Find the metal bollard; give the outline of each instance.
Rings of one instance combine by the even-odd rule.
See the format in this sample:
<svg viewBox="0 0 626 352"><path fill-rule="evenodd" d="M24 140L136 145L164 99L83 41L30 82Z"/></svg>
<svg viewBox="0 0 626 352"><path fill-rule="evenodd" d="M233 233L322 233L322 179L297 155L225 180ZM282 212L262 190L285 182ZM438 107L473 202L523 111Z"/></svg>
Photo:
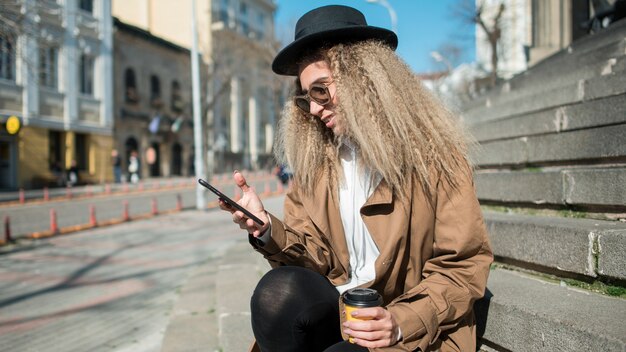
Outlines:
<svg viewBox="0 0 626 352"><path fill-rule="evenodd" d="M152 209L151 214L154 215L158 215L158 209L157 202L156 198L153 198L152 201Z"/></svg>

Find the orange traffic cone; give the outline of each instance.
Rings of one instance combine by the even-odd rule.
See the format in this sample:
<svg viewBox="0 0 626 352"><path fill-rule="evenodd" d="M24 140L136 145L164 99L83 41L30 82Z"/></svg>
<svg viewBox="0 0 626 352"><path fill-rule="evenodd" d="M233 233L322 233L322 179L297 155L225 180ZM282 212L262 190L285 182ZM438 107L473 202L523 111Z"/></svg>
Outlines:
<svg viewBox="0 0 626 352"><path fill-rule="evenodd" d="M123 221L128 221L130 220L129 211L129 204L127 200L124 200L123 203L123 212L122 217Z"/></svg>
<svg viewBox="0 0 626 352"><path fill-rule="evenodd" d="M4 222L5 232L5 243L8 243L12 242L12 238L10 228L10 218L9 216L5 216Z"/></svg>
<svg viewBox="0 0 626 352"><path fill-rule="evenodd" d="M282 194L284 190L282 182L278 182L277 188L277 192L278 194Z"/></svg>
<svg viewBox="0 0 626 352"><path fill-rule="evenodd" d="M59 228L58 228L56 211L54 209L50 209L50 230L53 234L57 234L59 232Z"/></svg>
<svg viewBox="0 0 626 352"><path fill-rule="evenodd" d="M97 221L96 217L95 206L92 205L91 204L89 208L90 212L90 219L89 217L90 225L93 227L97 226Z"/></svg>
<svg viewBox="0 0 626 352"><path fill-rule="evenodd" d="M182 198L180 194L177 194L176 210L178 211L182 211L183 207L182 200Z"/></svg>
<svg viewBox="0 0 626 352"><path fill-rule="evenodd" d="M265 184L264 195L270 195L271 191L270 185L268 180Z"/></svg>

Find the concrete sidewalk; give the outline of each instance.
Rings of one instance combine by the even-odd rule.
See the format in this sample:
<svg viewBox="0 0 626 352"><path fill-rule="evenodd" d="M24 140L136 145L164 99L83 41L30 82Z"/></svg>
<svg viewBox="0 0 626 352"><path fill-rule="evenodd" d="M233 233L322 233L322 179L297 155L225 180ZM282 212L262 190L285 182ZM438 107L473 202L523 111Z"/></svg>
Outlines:
<svg viewBox="0 0 626 352"><path fill-rule="evenodd" d="M170 314L170 322L165 332L161 352L203 351L236 352L247 351L253 339L250 322L250 314L249 301L257 282L270 267L262 257L251 248L244 234L222 257L210 261L190 275L180 290L179 296ZM275 197L264 200L265 208L282 219L283 197Z"/></svg>

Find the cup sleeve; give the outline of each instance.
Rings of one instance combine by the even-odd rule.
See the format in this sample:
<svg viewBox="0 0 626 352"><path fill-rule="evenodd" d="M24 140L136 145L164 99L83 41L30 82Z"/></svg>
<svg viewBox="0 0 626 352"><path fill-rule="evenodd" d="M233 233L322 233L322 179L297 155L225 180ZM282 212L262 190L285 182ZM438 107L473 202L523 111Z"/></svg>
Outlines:
<svg viewBox="0 0 626 352"><path fill-rule="evenodd" d="M349 336L344 333L343 330L343 324L346 320L345 310L345 306L343 302L343 294L340 294L338 301L339 307L340 323L339 321L340 326L339 326L342 337L344 341L348 341L349 337Z"/></svg>

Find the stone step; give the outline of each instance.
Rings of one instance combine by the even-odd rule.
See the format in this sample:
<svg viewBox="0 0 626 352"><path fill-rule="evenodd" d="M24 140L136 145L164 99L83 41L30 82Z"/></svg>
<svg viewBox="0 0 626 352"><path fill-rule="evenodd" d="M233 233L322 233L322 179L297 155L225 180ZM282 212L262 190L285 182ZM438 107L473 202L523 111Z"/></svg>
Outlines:
<svg viewBox="0 0 626 352"><path fill-rule="evenodd" d="M626 143L623 142L626 135L626 124L619 125L564 132L560 133L526 137L482 143L479 149L472 156L477 165L484 167L508 165L549 164L557 162L561 164L565 161L570 161L574 163L587 160L597 160L605 158L626 157Z"/></svg>
<svg viewBox="0 0 626 352"><path fill-rule="evenodd" d="M214 259L203 265L187 279L185 284L181 287L179 297L171 313L170 320L164 335L161 352L188 352L199 351L216 352L220 351L218 336L218 327L216 313L215 281L217 269L217 259Z"/></svg>
<svg viewBox="0 0 626 352"><path fill-rule="evenodd" d="M524 91L513 90L497 95L487 97L484 105L471 109L465 109L461 116L467 124L471 124L522 115L590 100L626 93L626 73L622 71L604 75L593 76L559 86L546 88L540 85L529 86ZM624 61L626 57L622 56L619 60Z"/></svg>
<svg viewBox="0 0 626 352"><path fill-rule="evenodd" d="M593 277L603 277L607 278L625 280L626 276L626 223L586 219L563 218L501 213L486 211L484 215L494 253L499 258L510 259L543 267L555 272L568 272Z"/></svg>
<svg viewBox="0 0 626 352"><path fill-rule="evenodd" d="M626 36L626 21L621 21L621 23L617 23L599 33L584 37L574 42L568 47L539 62L529 70L514 77L510 81L514 86L527 84L526 79L527 73L535 73L541 75L550 74L554 69L558 70L562 67L567 70L575 70L579 68L581 64L575 65L583 60L592 60L595 58L608 58L603 53L606 48L616 43L623 43Z"/></svg>
<svg viewBox="0 0 626 352"><path fill-rule="evenodd" d="M495 140L554 133L626 123L626 94L621 94L591 101L587 101L536 112L505 118L477 123L468 126L473 137L479 142L483 142Z"/></svg>
<svg viewBox="0 0 626 352"><path fill-rule="evenodd" d="M546 88L551 87L562 86L580 79L586 79L604 74L611 70L612 62L615 59L626 55L626 39L622 38L598 47L592 52L578 50L564 51L565 54L548 63L533 67L524 74L517 75L508 81L510 90L527 89L532 86L540 86Z"/></svg>
<svg viewBox="0 0 626 352"><path fill-rule="evenodd" d="M596 72L597 68L593 63L601 63L601 68L599 74L605 74L607 65L611 66L610 59L616 58L620 61L611 70L615 72L623 71L624 60L620 59L620 45L625 45L626 21L621 22L596 35L591 35L576 41L566 48L543 60L527 70L513 77L487 93L469 102L464 106L464 110L472 110L492 104L503 91L516 91L520 88L534 90L554 87L550 84L559 83L562 87L567 81L562 78L562 71L575 81L569 83L574 83L585 76ZM581 65L581 59L592 64L589 68ZM621 51L622 57L626 52ZM552 78L553 71L556 75Z"/></svg>
<svg viewBox="0 0 626 352"><path fill-rule="evenodd" d="M217 307L217 315L219 330L219 342L223 352L236 352L247 351L254 339L250 321L250 299L256 285L262 276L269 268L269 264L245 241L240 241L223 256L218 268L216 283Z"/></svg>
<svg viewBox="0 0 626 352"><path fill-rule="evenodd" d="M626 168L621 167L613 168L578 168L532 171L502 171L480 170L475 173L474 177L478 199L482 201L522 204L542 204L587 206L622 207L626 208Z"/></svg>
<svg viewBox="0 0 626 352"><path fill-rule="evenodd" d="M524 274L502 269L495 269L490 272L487 292L484 298L476 303L476 309L479 333L488 345L494 345L510 351L618 351L622 352L626 350L626 326L623 319L626 315L626 300L605 296L552 283Z"/></svg>

